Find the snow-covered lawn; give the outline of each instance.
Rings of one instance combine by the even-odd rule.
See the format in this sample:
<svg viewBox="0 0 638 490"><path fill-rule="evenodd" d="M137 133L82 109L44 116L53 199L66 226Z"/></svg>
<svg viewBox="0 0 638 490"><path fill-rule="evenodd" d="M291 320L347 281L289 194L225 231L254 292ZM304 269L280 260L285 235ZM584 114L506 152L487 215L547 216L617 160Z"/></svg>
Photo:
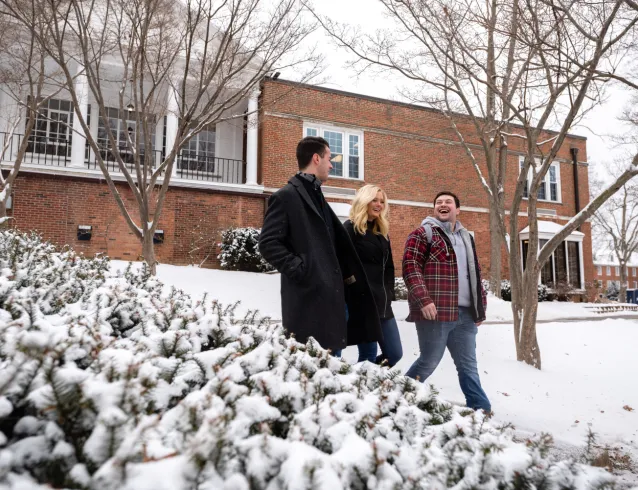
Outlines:
<svg viewBox="0 0 638 490"><path fill-rule="evenodd" d="M540 303L539 318L545 320L590 316L600 321L558 322L538 324L538 332L543 364L541 372L516 361L511 324L488 324L480 327L478 342L479 367L485 389L491 399L497 423L512 422L521 433L550 432L560 444L584 446L589 426L599 437L599 442L621 446L634 455L638 455L638 319L600 319L600 315L593 313L581 304L557 303ZM274 318L280 318L279 275L234 272L161 265L157 273L162 281L197 296L206 292L225 304L242 300L242 309L255 309ZM439 389L443 398L462 404L463 400L451 358L446 354L442 364L429 381ZM407 316L407 303L397 301L393 306L399 323L405 355L398 367L404 372L418 355L418 343L413 325L401 320ZM491 297L488 306L488 321L500 321L511 319L509 304ZM358 359L356 346L345 350L344 358L353 363ZM112 267L123 269L127 263L114 261Z"/></svg>

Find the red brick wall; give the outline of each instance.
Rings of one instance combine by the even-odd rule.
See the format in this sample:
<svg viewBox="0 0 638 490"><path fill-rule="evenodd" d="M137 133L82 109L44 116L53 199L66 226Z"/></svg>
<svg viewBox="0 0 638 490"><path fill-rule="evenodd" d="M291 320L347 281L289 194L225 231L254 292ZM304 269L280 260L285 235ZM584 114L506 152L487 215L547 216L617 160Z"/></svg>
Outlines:
<svg viewBox="0 0 638 490"><path fill-rule="evenodd" d="M599 281L602 281L602 289L605 290L607 286L609 280L620 281L620 274L616 274L616 266L610 264L610 274L607 274L607 265L603 263L600 267L602 268L600 276L595 269L597 264L593 264L593 278ZM634 282L638 283L638 266L634 265L629 265L627 278L628 284L628 288L634 288ZM636 271L636 275L634 275L634 271Z"/></svg>
<svg viewBox="0 0 638 490"><path fill-rule="evenodd" d="M112 259L139 260L141 253L141 245L124 220L106 184L102 181L23 173L15 183L13 197L13 225L19 229L36 231L59 245L71 245L75 250L90 255L100 252L109 255ZM169 189L158 228L164 231L165 242L155 246L159 262L179 264L199 263L210 250L189 253L195 246L202 247L206 243L219 242L220 231L231 226L262 226L264 207L264 197L215 193L201 190L174 187ZM118 191L124 198L128 208L134 211L136 207L130 188L123 184L118 184ZM92 225L92 237L91 241L78 241L77 236L77 225ZM218 266L216 246L205 266ZM132 215L138 224L137 212L133 211Z"/></svg>
<svg viewBox="0 0 638 490"><path fill-rule="evenodd" d="M262 88L263 111L260 122L260 174L265 188L281 188L297 169L295 154L296 145L303 136L303 121L316 121L364 130L364 181L352 179L331 179L327 185L357 189L368 182L383 186L391 200L397 200L430 203L437 192L443 189L458 193L463 207L488 208L488 201L474 169L445 117L432 110L303 86L293 89L286 81L265 81ZM575 212L573 169L569 147L579 148L578 160L586 161L586 140L578 137L569 137L557 156L565 162L560 163L561 203L539 202L537 207L555 210L558 216L572 216ZM392 204L391 209L391 234L393 238L395 262L399 270L402 245L407 234L432 212L431 208ZM466 227L475 232L478 251L486 277L489 270L490 243L488 213L462 211L460 218ZM522 138L510 138L509 145L511 150L506 185L506 204L514 191L519 171L519 152L524 151ZM581 229L586 235L583 246L585 278L588 283L594 278L593 271L590 225L586 223ZM579 164L579 193L581 208L589 201L588 167ZM479 142L469 121L461 121L457 123L467 140L473 143ZM482 168L483 174L487 175L481 150L477 147L474 154ZM527 226L527 217L519 216L519 230ZM508 263L503 263L504 276L508 274ZM543 217L564 225L564 221ZM520 211L526 212L525 200ZM547 139L550 135L544 134L540 139Z"/></svg>

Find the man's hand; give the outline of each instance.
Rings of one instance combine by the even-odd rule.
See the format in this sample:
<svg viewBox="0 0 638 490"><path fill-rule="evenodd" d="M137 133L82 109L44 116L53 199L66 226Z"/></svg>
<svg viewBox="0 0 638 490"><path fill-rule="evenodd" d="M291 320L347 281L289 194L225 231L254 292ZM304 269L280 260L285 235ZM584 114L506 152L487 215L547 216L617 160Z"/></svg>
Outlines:
<svg viewBox="0 0 638 490"><path fill-rule="evenodd" d="M424 317L428 320L435 320L437 315L437 311L435 306L434 303L431 303L421 308L421 311Z"/></svg>
<svg viewBox="0 0 638 490"><path fill-rule="evenodd" d="M478 322L474 324L478 327L481 326L483 322Z"/></svg>

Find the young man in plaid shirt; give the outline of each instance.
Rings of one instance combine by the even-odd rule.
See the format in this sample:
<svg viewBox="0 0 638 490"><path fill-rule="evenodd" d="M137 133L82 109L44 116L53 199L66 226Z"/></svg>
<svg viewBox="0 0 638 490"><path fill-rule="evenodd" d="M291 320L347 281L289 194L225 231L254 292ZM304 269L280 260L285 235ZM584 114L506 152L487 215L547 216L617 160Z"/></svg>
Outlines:
<svg viewBox="0 0 638 490"><path fill-rule="evenodd" d="M403 261L403 276L407 287L410 312L407 321L416 322L420 351L420 355L405 375L424 381L432 374L440 362L447 347L455 363L461 388L465 396L467 406L475 410L482 409L487 413L491 413L491 404L481 385L477 367L476 350L477 327L485 320L486 294L482 286L479 263L473 238L457 219L460 211L460 202L456 194L447 191L438 193L434 201L434 217L428 217L422 222L421 226L410 234L406 243Z"/></svg>

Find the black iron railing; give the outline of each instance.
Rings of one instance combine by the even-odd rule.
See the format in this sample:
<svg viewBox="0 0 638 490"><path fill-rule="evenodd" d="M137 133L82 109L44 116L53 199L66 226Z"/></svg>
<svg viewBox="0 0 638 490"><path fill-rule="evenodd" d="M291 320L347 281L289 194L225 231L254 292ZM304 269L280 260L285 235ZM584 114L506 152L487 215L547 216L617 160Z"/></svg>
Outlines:
<svg viewBox="0 0 638 490"><path fill-rule="evenodd" d="M156 168L163 162L163 152L159 150L154 150L150 152L140 152L139 157L140 164L145 165L150 165L152 169ZM120 165L114 151L107 149L100 150L100 155L107 169L111 172L121 172ZM136 169L136 162L134 153L125 149L120 149L119 154L121 159L128 171L135 175ZM89 169L93 169L100 170L97 157L87 160L86 164Z"/></svg>
<svg viewBox="0 0 638 490"><path fill-rule="evenodd" d="M28 139L25 156L24 157L24 163L54 166L67 166L71 160L71 141L67 139L57 137L41 136L31 135ZM0 151L2 151L0 158L2 162L11 162L15 161L24 138L23 134L12 134L4 132L0 132Z"/></svg>
<svg viewBox="0 0 638 490"><path fill-rule="evenodd" d="M244 166L244 162L241 160L222 158L204 155L200 155L188 150L183 150L178 157L176 174L178 178L197 180L239 184L243 183Z"/></svg>

